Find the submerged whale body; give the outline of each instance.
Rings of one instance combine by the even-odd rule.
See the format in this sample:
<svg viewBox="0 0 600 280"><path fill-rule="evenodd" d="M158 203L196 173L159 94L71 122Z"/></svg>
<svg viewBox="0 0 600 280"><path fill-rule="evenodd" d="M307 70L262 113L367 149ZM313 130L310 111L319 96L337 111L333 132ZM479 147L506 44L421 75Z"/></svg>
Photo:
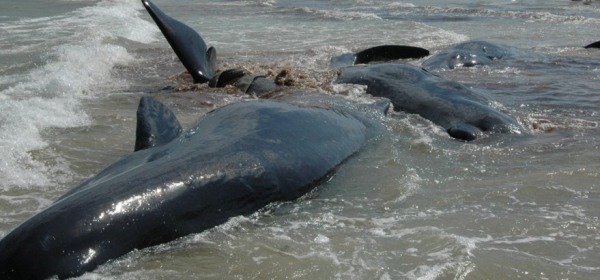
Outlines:
<svg viewBox="0 0 600 280"><path fill-rule="evenodd" d="M192 76L195 83L205 83L212 79L215 74L216 68L216 50L212 47L208 48L201 36L194 30L188 26L172 18L164 13L154 4L147 0L141 0L144 6L159 28L178 57L184 66Z"/></svg>
<svg viewBox="0 0 600 280"><path fill-rule="evenodd" d="M383 124L371 118L385 113L389 100L366 109L335 101L329 102L323 97L308 97L301 95L303 100L320 100L315 107L293 104L293 100L282 101L258 100L230 104L207 113L192 129L177 134L168 133L155 145L142 145L138 151L123 157L96 175L65 194L46 209L27 220L0 240L0 279L44 279L56 275L60 278L74 277L94 269L99 265L137 249L164 243L192 233L197 233L225 222L231 217L253 213L271 202L293 200L305 194L324 180L343 162L359 150L368 139L385 131ZM173 123L165 106L147 96L142 98L138 117L162 118L166 116L166 120L140 120L144 122ZM144 135L159 135L156 126L147 126L151 131ZM165 131L180 131L176 126Z"/></svg>
<svg viewBox="0 0 600 280"><path fill-rule="evenodd" d="M336 83L356 84L367 85L367 92L373 96L384 97L390 99L395 110L419 115L444 128L451 137L463 140L473 140L482 136L484 132L501 132L520 133L526 131L515 119L489 106L490 100L460 84L435 75L421 68L409 65L388 63L363 66L357 66L342 68Z"/></svg>
<svg viewBox="0 0 600 280"><path fill-rule="evenodd" d="M422 66L427 69L453 69L459 67L470 67L484 65L489 65L498 60L512 57L521 52L515 48L510 47L482 40L474 40L460 43L450 48L440 51L424 61Z"/></svg>

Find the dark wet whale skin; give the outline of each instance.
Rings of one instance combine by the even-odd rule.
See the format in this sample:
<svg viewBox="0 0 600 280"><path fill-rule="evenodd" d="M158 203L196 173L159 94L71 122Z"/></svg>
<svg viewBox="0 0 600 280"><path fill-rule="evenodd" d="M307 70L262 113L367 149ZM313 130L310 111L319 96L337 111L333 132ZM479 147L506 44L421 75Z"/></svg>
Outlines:
<svg viewBox="0 0 600 280"><path fill-rule="evenodd" d="M482 136L484 132L504 132L521 133L526 131L514 118L489 106L491 100L480 94L471 90L460 84L433 74L421 68L410 65L390 63L357 66L342 68L336 83L361 84L367 86L367 93L379 97L384 97L390 99L396 111L403 111L409 113L418 114L438 125L443 127L452 137L463 140L473 140Z"/></svg>
<svg viewBox="0 0 600 280"><path fill-rule="evenodd" d="M326 109L300 106L280 102L256 100L228 105L210 112L199 121L197 125L165 145L140 150L124 157L68 193L45 210L27 220L0 241L0 279L42 279L56 275L62 278L77 276L93 269L111 259L124 255L132 250L167 242L186 235L199 232L227 221L229 217L252 213L272 202L296 199L311 190L335 170L337 166L359 150L370 137L384 130L382 124L366 121L361 112L343 108Z"/></svg>

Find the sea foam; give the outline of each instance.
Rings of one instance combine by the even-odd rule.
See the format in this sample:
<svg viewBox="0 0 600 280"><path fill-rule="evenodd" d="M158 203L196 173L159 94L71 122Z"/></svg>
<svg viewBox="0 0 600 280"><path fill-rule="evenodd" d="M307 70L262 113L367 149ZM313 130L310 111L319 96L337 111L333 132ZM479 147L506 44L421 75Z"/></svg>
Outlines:
<svg viewBox="0 0 600 280"><path fill-rule="evenodd" d="M53 176L59 168L61 173L70 173L66 165L51 164L37 158L33 155L35 151L47 148L49 144L43 136L43 131L50 129L75 127L89 125L92 121L82 102L87 99L102 96L106 91L123 87L126 81L114 76L112 71L115 66L129 64L136 59L120 44L133 41L147 43L156 40L157 30L151 23L141 18L141 5L134 5L129 1L102 1L93 6L82 8L60 16L37 19L24 19L3 24L0 28L10 34L4 40L5 44L19 47L29 53L28 57L36 61L29 67L21 67L20 72L4 76L0 85L0 175L3 181L2 188L20 187L51 186L57 183Z"/></svg>

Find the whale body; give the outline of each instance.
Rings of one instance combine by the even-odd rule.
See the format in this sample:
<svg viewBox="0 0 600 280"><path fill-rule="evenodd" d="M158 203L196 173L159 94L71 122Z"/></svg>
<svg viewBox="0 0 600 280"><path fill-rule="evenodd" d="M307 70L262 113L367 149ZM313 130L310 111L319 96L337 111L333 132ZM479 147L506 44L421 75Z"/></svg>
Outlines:
<svg viewBox="0 0 600 280"><path fill-rule="evenodd" d="M515 48L483 40L473 40L457 44L450 48L437 52L422 63L423 67L430 70L437 69L452 69L460 67L467 67L491 65L494 61L514 57L522 53L522 51Z"/></svg>
<svg viewBox="0 0 600 280"><path fill-rule="evenodd" d="M489 106L491 100L484 96L475 92L460 84L433 74L424 69L410 65L385 63L363 66L355 66L342 68L336 83L367 85L367 93L374 96L387 98L391 100L394 110L417 114L444 128L451 137L463 140L474 140L487 132L521 133L526 131L514 118Z"/></svg>
<svg viewBox="0 0 600 280"><path fill-rule="evenodd" d="M342 102L328 102L322 94L313 99L321 101L308 106L305 101L312 99L301 95L302 102L258 100L230 104L207 113L194 127L186 131L179 131L165 105L148 96L141 98L138 118L166 118L162 120L141 120L142 123L160 123L161 125L137 126L150 131L138 137L159 137L158 141L141 141L137 151L125 156L94 176L68 192L44 210L24 222L0 240L0 279L45 279L55 275L62 279L80 275L131 251L167 242L186 235L200 232L225 222L231 217L253 213L271 202L294 200L305 194L330 176L339 165L361 149L365 142L384 131L383 125L371 116L384 114L390 102L385 100L367 111ZM173 129L164 126L170 123L174 124Z"/></svg>

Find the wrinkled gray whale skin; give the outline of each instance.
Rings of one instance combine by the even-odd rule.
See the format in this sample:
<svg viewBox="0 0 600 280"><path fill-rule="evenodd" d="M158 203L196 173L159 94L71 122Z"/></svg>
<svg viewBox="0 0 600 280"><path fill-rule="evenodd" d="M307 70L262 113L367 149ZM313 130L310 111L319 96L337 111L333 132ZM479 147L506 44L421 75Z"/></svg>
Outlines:
<svg viewBox="0 0 600 280"><path fill-rule="evenodd" d="M14 229L0 241L0 279L44 279L56 275L62 279L80 275L133 250L168 242L180 237L205 230L225 222L231 217L253 213L271 202L293 200L305 194L330 176L340 164L357 152L370 139L384 132L385 128L377 118L382 117L389 105L389 100L359 107L347 102L327 101L327 95L303 93L295 101L293 96L282 98L285 102L266 100L256 100L231 104L209 112L192 128L186 131L161 134L165 129L149 126L147 135L165 135L161 141L142 145L138 151L123 157L96 175L68 192L43 211L30 218ZM165 106L145 95L140 102L141 117L168 118L164 120L141 120L145 122L173 123ZM313 99L315 106L307 105ZM179 131L175 128L166 131Z"/></svg>
<svg viewBox="0 0 600 280"><path fill-rule="evenodd" d="M422 63L423 68L430 70L437 69L453 69L459 67L470 67L484 65L490 65L495 61L512 57L513 57L524 52L515 48L491 42L480 40L473 40L460 43L450 48L437 52Z"/></svg>
<svg viewBox="0 0 600 280"><path fill-rule="evenodd" d="M357 66L342 68L336 83L367 85L367 93L375 96L389 98L394 106L394 110L417 114L444 128L451 137L463 140L473 140L482 136L484 132L522 133L526 131L514 118L489 106L490 100L484 96L477 93L456 82L451 81L433 74L421 68L410 65L385 63L363 66Z"/></svg>
<svg viewBox="0 0 600 280"><path fill-rule="evenodd" d="M148 0L141 0L144 6L159 28L178 57L184 66L192 76L195 83L206 83L215 75L216 67L216 50L212 47L208 48L202 37L194 30L188 26L172 18L164 13L154 4Z"/></svg>

